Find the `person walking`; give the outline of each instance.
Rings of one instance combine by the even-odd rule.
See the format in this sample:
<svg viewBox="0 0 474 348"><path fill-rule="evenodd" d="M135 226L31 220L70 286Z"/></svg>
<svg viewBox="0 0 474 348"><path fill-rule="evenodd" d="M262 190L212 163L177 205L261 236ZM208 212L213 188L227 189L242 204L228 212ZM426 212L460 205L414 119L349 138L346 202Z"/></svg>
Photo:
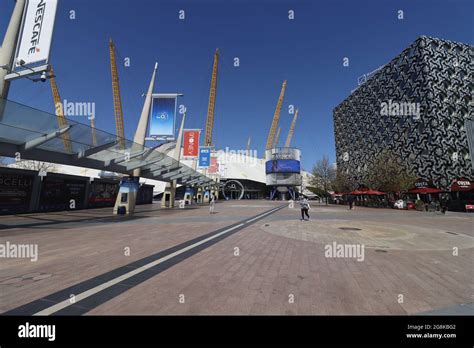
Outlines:
<svg viewBox="0 0 474 348"><path fill-rule="evenodd" d="M349 206L349 210L352 210L353 208L354 199L353 195L349 195L347 199L348 201Z"/></svg>
<svg viewBox="0 0 474 348"><path fill-rule="evenodd" d="M308 220L308 222L310 217L308 213L310 206L307 198L303 197L301 197L300 200L301 216L301 221L304 221L305 219L305 215L307 216Z"/></svg>
<svg viewBox="0 0 474 348"><path fill-rule="evenodd" d="M446 214L446 212L448 208L448 200L446 196L447 195L442 195L440 201L440 206L442 214Z"/></svg>
<svg viewBox="0 0 474 348"><path fill-rule="evenodd" d="M214 214L215 204L215 195L213 194L211 194L209 204L210 214Z"/></svg>

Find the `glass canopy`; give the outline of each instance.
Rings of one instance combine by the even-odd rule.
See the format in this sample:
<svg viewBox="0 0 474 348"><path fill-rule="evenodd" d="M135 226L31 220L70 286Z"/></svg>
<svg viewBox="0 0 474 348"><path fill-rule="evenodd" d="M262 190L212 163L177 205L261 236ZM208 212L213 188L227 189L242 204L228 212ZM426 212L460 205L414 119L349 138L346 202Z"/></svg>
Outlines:
<svg viewBox="0 0 474 348"><path fill-rule="evenodd" d="M140 177L169 182L175 179L178 184L192 186L217 185L212 179L181 163L160 151L159 147L150 148L101 130L91 127L68 118L59 118L53 114L42 111L8 100L0 99L0 156L15 157L18 152L22 159L36 160L54 163L77 166L131 175L135 169L140 169Z"/></svg>

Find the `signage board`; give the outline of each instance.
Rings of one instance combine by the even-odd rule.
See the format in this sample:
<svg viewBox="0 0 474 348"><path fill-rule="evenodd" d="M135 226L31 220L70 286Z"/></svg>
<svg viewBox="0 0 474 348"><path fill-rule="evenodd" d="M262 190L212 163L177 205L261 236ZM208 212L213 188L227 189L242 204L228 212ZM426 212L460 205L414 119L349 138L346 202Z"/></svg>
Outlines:
<svg viewBox="0 0 474 348"><path fill-rule="evenodd" d="M176 109L177 99L176 94L172 95L166 94L167 95L154 94L152 100L149 127L149 136L147 140L175 140L175 127Z"/></svg>
<svg viewBox="0 0 474 348"><path fill-rule="evenodd" d="M211 156L210 161L210 165L208 170L208 174L214 174L218 173L219 165L217 161L217 157L215 156Z"/></svg>
<svg viewBox="0 0 474 348"><path fill-rule="evenodd" d="M210 166L211 154L211 147L205 146L201 146L203 147L199 147L199 154L198 167L203 168L207 168Z"/></svg>
<svg viewBox="0 0 474 348"><path fill-rule="evenodd" d="M282 159L278 160L274 160L268 161L266 163L266 174L275 173L300 173L300 161L295 160L291 159Z"/></svg>
<svg viewBox="0 0 474 348"><path fill-rule="evenodd" d="M184 130L183 133L184 140L183 147L183 157L191 158L195 158L198 157L199 153L199 144L200 130Z"/></svg>
<svg viewBox="0 0 474 348"><path fill-rule="evenodd" d="M453 192L458 191L470 191L474 190L474 183L469 180L465 178L460 178L458 179L457 179L452 182L450 190Z"/></svg>
<svg viewBox="0 0 474 348"><path fill-rule="evenodd" d="M25 9L22 21L21 30L18 41L15 59L14 70L23 70L24 66L30 68L36 66L47 64L49 60L49 56L52 39L58 0L28 0L25 5Z"/></svg>
<svg viewBox="0 0 474 348"><path fill-rule="evenodd" d="M27 212L29 208L33 185L34 175L28 175L12 173L0 173L0 214L5 213L16 213Z"/></svg>
<svg viewBox="0 0 474 348"><path fill-rule="evenodd" d="M70 179L66 179L59 177L52 177L48 176L44 178L42 185L40 197L39 210L43 211L62 210L67 210L71 209L71 200L74 200L74 209L82 209L86 192L86 180Z"/></svg>

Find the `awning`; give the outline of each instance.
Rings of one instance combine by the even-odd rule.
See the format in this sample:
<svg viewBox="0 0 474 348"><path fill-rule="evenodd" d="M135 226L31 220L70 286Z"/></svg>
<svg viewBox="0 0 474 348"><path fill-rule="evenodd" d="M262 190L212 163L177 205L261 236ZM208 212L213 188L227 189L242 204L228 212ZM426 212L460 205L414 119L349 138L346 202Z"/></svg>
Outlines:
<svg viewBox="0 0 474 348"><path fill-rule="evenodd" d="M453 181L451 185L450 190L452 192L465 192L474 190L474 184L473 182L469 180L464 178L460 178Z"/></svg>
<svg viewBox="0 0 474 348"><path fill-rule="evenodd" d="M386 193L380 191L368 189L364 189L366 190L355 190L349 193L349 194L356 195L385 195Z"/></svg>
<svg viewBox="0 0 474 348"><path fill-rule="evenodd" d="M21 159L34 160L83 167L131 175L135 169L140 169L141 177L168 182L176 179L178 184L203 186L220 185L212 179L198 172L160 151L158 147L149 148L126 139L120 139L115 135L89 126L67 118L59 121L56 115L38 110L9 100L0 99L0 156L16 158L18 153Z"/></svg>
<svg viewBox="0 0 474 348"><path fill-rule="evenodd" d="M369 195L384 195L387 193L383 192L369 189L370 190L363 191L364 193L362 194Z"/></svg>
<svg viewBox="0 0 474 348"><path fill-rule="evenodd" d="M427 187L423 187L425 188L420 188L412 189L406 192L406 193L413 194L433 194L445 192L445 191L435 188Z"/></svg>
<svg viewBox="0 0 474 348"><path fill-rule="evenodd" d="M362 195L366 193L364 192L365 191L355 190L351 192L348 194L355 195Z"/></svg>

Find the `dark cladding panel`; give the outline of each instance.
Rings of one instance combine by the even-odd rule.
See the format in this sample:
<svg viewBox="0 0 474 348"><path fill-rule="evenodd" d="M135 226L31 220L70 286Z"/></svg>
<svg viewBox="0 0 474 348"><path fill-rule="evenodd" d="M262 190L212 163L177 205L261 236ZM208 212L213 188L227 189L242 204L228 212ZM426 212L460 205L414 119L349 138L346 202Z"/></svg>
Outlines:
<svg viewBox="0 0 474 348"><path fill-rule="evenodd" d="M473 159L474 149L474 119L470 119L472 120L466 120L466 126L468 138L469 146L469 155L471 162L472 169L474 172L474 163Z"/></svg>
<svg viewBox="0 0 474 348"><path fill-rule="evenodd" d="M119 182L114 182L95 180L89 184L88 204L88 208L105 207L112 207L114 206L119 187Z"/></svg>
<svg viewBox="0 0 474 348"><path fill-rule="evenodd" d="M43 180L40 197L39 210L42 211L67 210L71 210L71 200L74 200L75 209L82 209L86 190L86 180L71 179L67 179L59 177L50 176L46 176Z"/></svg>
<svg viewBox="0 0 474 348"><path fill-rule="evenodd" d="M27 212L29 209L34 177L33 175L24 174L9 172L0 172L0 214L6 214Z"/></svg>
<svg viewBox="0 0 474 348"><path fill-rule="evenodd" d="M145 204L149 204L153 203L153 190L154 186L152 185L145 185L145 184L140 186L137 195L136 204L138 205Z"/></svg>
<svg viewBox="0 0 474 348"><path fill-rule="evenodd" d="M465 121L474 118L472 95L473 91L472 81L474 77L472 46L459 43L422 36L400 54L373 75L333 110L333 115L337 162L338 168L345 172L354 180L360 183L365 182L367 170L374 162L378 154L385 149L390 150L403 159L409 161L415 174L424 180L432 180L437 187L447 188L453 179L461 177L472 177L472 145L469 145L469 135L472 141L472 128L465 126Z"/></svg>

